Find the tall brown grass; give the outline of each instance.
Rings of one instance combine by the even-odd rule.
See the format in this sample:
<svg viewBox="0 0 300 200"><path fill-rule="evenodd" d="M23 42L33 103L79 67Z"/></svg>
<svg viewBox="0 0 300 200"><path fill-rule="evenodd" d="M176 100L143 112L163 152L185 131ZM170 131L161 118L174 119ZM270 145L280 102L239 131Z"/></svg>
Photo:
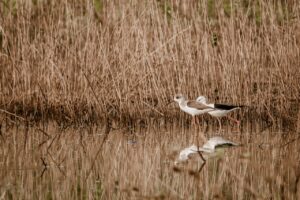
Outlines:
<svg viewBox="0 0 300 200"><path fill-rule="evenodd" d="M153 1L105 1L101 0L87 1L15 1L5 0L0 2L0 108L30 118L40 119L55 118L58 122L62 120L88 122L108 117L120 120L149 119L149 117L175 117L179 112L171 106L166 106L175 93L181 92L191 98L195 98L199 95L208 96L211 101L248 105L250 109L242 115L246 119L257 119L275 123L279 120L284 123L291 122L295 124L299 115L300 73L299 67L300 53L300 1L236 1L232 0L214 1Z"/></svg>

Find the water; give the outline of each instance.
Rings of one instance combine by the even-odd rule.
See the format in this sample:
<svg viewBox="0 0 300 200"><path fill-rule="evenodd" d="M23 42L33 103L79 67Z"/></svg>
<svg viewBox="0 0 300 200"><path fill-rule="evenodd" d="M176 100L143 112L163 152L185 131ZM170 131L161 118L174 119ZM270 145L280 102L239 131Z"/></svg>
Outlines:
<svg viewBox="0 0 300 200"><path fill-rule="evenodd" d="M0 140L0 197L7 199L142 199L146 198L169 199L212 199L216 198L225 199L296 199L300 197L299 136L292 132L283 132L269 128L262 128L257 125L248 125L239 130L234 127L228 126L224 127L224 131L219 133L212 127L192 128L171 124L159 126L133 127L117 127L110 129L104 126L74 127L63 128L53 123L41 124L29 127L23 124L2 124ZM192 144L202 145L205 139L218 135L241 144L241 147L226 149L221 155L207 160L204 166L192 162L182 165L174 166L174 160L178 155L178 151Z"/></svg>

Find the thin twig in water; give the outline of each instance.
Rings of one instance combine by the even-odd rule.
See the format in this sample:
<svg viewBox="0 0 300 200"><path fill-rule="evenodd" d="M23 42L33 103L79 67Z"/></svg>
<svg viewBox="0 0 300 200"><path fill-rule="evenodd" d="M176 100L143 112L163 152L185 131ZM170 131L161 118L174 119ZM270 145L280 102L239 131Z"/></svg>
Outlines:
<svg viewBox="0 0 300 200"><path fill-rule="evenodd" d="M62 174L66 177L66 175L64 171L60 168L61 163L58 164L55 160L50 152L47 152L47 153L50 157L52 161L53 161L55 165Z"/></svg>
<svg viewBox="0 0 300 200"><path fill-rule="evenodd" d="M264 150L263 145L266 145L267 144L274 148L282 148L287 146L299 140L300 138L300 134L299 136L293 139L292 139L289 141L283 144L279 145L278 143L273 145L269 143L261 143L257 146L261 149Z"/></svg>
<svg viewBox="0 0 300 200"><path fill-rule="evenodd" d="M90 168L87 173L86 180L87 180L91 173L92 169L93 169L96 162L96 160L102 149L105 142L106 141L111 130L111 123L108 119L105 132L105 135L100 145L99 149L98 149L94 158L92 161L91 167Z"/></svg>
<svg viewBox="0 0 300 200"><path fill-rule="evenodd" d="M40 176L42 178L45 172L48 168L48 164L45 162L44 158L41 157L40 159L42 160L42 163L44 167L42 172Z"/></svg>
<svg viewBox="0 0 300 200"><path fill-rule="evenodd" d="M48 133L43 130L39 128L37 128L35 129L41 132L46 136L47 136L49 140L51 137Z"/></svg>
<svg viewBox="0 0 300 200"><path fill-rule="evenodd" d="M299 136L282 145L279 146L279 148L282 148L300 139L300 134Z"/></svg>
<svg viewBox="0 0 300 200"><path fill-rule="evenodd" d="M2 125L0 123L0 135L1 139L5 142L5 139L3 135L2 129Z"/></svg>
<svg viewBox="0 0 300 200"><path fill-rule="evenodd" d="M203 156L201 151L198 151L198 154L204 163L206 162L206 161Z"/></svg>
<svg viewBox="0 0 300 200"><path fill-rule="evenodd" d="M0 111L12 116L13 116L24 121L28 121L26 119L16 114L10 112L6 110L0 109Z"/></svg>
<svg viewBox="0 0 300 200"><path fill-rule="evenodd" d="M199 156L202 160L203 162L201 166L198 171L198 173L200 173L204 167L206 163L206 161L203 156L201 151L197 150L199 151L197 151Z"/></svg>
<svg viewBox="0 0 300 200"><path fill-rule="evenodd" d="M48 139L47 139L40 144L39 143L39 147L51 138L51 136L45 131L37 127L37 128L32 125L35 125L31 123L30 122L30 121L14 113L12 113L6 110L0 109L0 111L9 115L16 117L16 118L20 119L25 122L27 127L29 126L33 126L34 127L34 129L38 131L43 133L44 135L48 137Z"/></svg>
<svg viewBox="0 0 300 200"><path fill-rule="evenodd" d="M52 145L54 141L59 134L60 133L56 134L50 144L47 148L47 152L48 152Z"/></svg>
<svg viewBox="0 0 300 200"><path fill-rule="evenodd" d="M200 173L203 169L206 163L205 161L204 164L203 162L200 168L199 167L198 173Z"/></svg>

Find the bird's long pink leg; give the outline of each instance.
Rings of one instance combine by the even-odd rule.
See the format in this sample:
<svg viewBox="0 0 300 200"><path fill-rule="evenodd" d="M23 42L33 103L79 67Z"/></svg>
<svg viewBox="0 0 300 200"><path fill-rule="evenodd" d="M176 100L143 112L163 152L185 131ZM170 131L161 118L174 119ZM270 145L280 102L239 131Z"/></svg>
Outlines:
<svg viewBox="0 0 300 200"><path fill-rule="evenodd" d="M193 127L195 124L195 116L192 116L192 123L191 123Z"/></svg>
<svg viewBox="0 0 300 200"><path fill-rule="evenodd" d="M200 117L195 117L195 122L198 127L200 125L199 118Z"/></svg>
<svg viewBox="0 0 300 200"><path fill-rule="evenodd" d="M222 129L222 126L221 121L218 117L217 119L219 124L219 133Z"/></svg>

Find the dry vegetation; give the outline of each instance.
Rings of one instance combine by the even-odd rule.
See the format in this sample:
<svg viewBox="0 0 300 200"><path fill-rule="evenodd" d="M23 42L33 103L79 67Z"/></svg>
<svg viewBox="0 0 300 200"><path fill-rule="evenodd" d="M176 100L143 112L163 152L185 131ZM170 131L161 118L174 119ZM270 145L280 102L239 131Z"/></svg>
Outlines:
<svg viewBox="0 0 300 200"><path fill-rule="evenodd" d="M156 127L144 129L136 128L132 133L122 130L108 132L105 128L94 127L76 129L70 128L63 130L50 123L33 128L19 125L2 127L0 157L0 197L7 199L229 199L300 199L299 136L271 132L267 130L263 132L245 132L239 135L226 133L226 137L244 145L240 147L227 149L223 156L216 157L208 160L199 174L196 162L174 167L172 158L174 151L195 143L201 144L203 141L199 139L199 130L183 129L172 125L165 128L161 127ZM137 143L129 142L133 140Z"/></svg>
<svg viewBox="0 0 300 200"><path fill-rule="evenodd" d="M143 1L135 0L126 2L97 0L91 1L53 1L39 0L25 1L3 0L0 5L0 108L23 116L29 119L54 119L58 121L85 122L95 122L108 117L123 121L161 117L174 119L179 112L171 106L165 106L172 98L175 93L180 92L193 99L201 94L208 96L211 101L228 102L252 106L243 117L250 120L257 119L275 123L281 121L295 123L299 112L300 73L299 67L300 53L300 1L254 1L250 0L196 1Z"/></svg>
<svg viewBox="0 0 300 200"><path fill-rule="evenodd" d="M1 0L0 5L0 199L300 199L299 137L300 129L300 2L296 0L239 0L202 1L158 0L105 1L101 0L67 0L61 1L39 0ZM196 163L173 167L174 151L193 144L203 144L202 135L213 136L215 127L209 124L206 131L187 128L190 118L169 103L179 91L192 99L203 94L212 101L248 105L247 109L237 113L243 122L238 135L232 127L226 126L225 137L244 145L238 148L228 149L222 156L209 160L198 174ZM202 122L217 123L211 118L204 115ZM276 125L282 131L269 130L270 125Z"/></svg>

